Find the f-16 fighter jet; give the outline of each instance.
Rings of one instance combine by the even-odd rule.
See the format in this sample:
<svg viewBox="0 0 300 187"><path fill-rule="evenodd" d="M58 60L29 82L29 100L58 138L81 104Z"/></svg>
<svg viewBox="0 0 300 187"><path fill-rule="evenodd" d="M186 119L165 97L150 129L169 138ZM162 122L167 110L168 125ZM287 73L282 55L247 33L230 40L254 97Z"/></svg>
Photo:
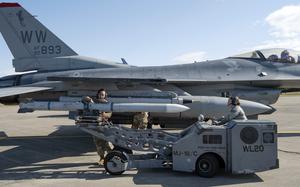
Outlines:
<svg viewBox="0 0 300 187"><path fill-rule="evenodd" d="M228 110L226 105L228 96L237 96L241 98L241 103L247 116L256 118L258 114L272 113L274 109L270 105L275 103L282 92L300 91L300 62L299 58L300 52L286 49L276 49L258 50L222 59L200 62L193 62L189 64L149 67L141 67L131 66L126 63L121 63L85 57L79 55L43 25L33 16L17 3L0 3L0 31L14 57L12 61L15 71L20 73L0 78L0 99L1 103L17 102L30 98L34 100L69 101L79 100L83 96L93 96L99 88L106 88L109 93L109 100L114 102L169 103L183 104L191 109L180 113L169 114L151 113L152 122L162 124L167 123L181 124L190 124L196 120L200 114L210 118L218 118L226 114ZM119 121L132 118L120 115L114 115L114 119Z"/></svg>

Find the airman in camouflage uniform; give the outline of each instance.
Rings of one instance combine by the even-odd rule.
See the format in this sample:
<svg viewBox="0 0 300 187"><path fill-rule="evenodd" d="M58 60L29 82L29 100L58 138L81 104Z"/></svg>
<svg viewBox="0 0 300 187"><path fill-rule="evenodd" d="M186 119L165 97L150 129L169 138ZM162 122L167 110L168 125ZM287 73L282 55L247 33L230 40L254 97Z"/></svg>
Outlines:
<svg viewBox="0 0 300 187"><path fill-rule="evenodd" d="M226 123L230 121L235 119L242 120L247 120L247 118L244 111L241 107L240 105L240 101L238 97L231 97L228 99L228 103L227 104L229 108L230 106L230 113L224 118L218 121L214 122L215 125L221 125Z"/></svg>
<svg viewBox="0 0 300 187"><path fill-rule="evenodd" d="M98 154L100 158L98 162L99 165L103 165L104 161L104 158L107 153L108 152L112 150L112 148L109 143L109 142L106 141L98 138L94 136L93 138L96 148ZM82 99L82 102L85 103L107 103L107 94L105 90L103 89L99 89L97 93L96 98L94 101L89 97L87 96ZM108 121L112 114L111 112L102 112L98 114L101 120L101 122L105 122L104 123Z"/></svg>
<svg viewBox="0 0 300 187"><path fill-rule="evenodd" d="M107 153L108 152L112 150L112 148L109 143L109 142L106 141L98 138L96 137L94 137L94 140L96 147L97 152L100 158L99 162L99 165L103 165L104 161L104 158ZM103 89L99 89L97 93L97 94L96 98L95 103L107 103L107 94L105 90ZM111 117L112 113L110 112L102 112L99 114L102 120L102 122L107 122Z"/></svg>

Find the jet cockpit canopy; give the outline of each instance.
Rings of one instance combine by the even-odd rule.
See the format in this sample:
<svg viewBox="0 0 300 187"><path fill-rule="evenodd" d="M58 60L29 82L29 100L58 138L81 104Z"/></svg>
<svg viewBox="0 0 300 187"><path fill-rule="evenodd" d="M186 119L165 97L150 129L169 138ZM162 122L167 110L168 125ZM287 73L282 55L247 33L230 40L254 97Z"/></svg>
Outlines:
<svg viewBox="0 0 300 187"><path fill-rule="evenodd" d="M273 62L286 63L300 63L300 51L292 50L294 49L275 48L270 48L272 49L267 49L257 50L245 53L244 53L230 57L228 58L239 58L250 59L265 60Z"/></svg>

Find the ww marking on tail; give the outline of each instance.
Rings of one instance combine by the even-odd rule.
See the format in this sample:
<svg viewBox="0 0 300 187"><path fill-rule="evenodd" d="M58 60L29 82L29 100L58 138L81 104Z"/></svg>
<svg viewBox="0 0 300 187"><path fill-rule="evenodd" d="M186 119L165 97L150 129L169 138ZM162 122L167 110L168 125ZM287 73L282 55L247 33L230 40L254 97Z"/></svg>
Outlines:
<svg viewBox="0 0 300 187"><path fill-rule="evenodd" d="M27 31L20 31L21 36L23 44L24 43L30 43L34 40L32 39L35 38L37 43L45 43L47 34L47 32L42 30L36 30L32 31L34 30L29 31L25 30ZM36 37L33 37L34 36Z"/></svg>

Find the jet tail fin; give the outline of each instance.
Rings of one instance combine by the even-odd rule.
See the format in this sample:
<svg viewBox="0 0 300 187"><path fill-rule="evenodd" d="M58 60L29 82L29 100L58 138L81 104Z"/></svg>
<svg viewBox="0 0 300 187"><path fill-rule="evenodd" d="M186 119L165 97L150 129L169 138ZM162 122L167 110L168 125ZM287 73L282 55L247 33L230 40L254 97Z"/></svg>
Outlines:
<svg viewBox="0 0 300 187"><path fill-rule="evenodd" d="M74 51L55 35L42 24L33 16L17 3L0 3L0 30L11 52L16 60L31 59L47 58L78 55Z"/></svg>

